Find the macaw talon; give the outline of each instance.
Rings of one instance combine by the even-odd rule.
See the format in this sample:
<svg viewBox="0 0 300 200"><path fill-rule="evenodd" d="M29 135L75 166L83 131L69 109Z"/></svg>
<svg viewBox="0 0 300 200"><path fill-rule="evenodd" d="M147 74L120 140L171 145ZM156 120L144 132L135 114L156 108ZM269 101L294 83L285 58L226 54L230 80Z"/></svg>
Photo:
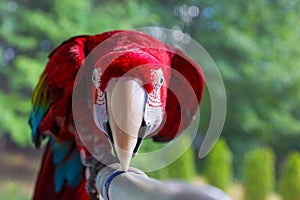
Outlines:
<svg viewBox="0 0 300 200"><path fill-rule="evenodd" d="M130 162L136 148L138 142L139 132L144 117L145 101L145 97L146 93L142 86L134 79L121 77L117 81L112 83L106 93L107 97L107 105L108 119L111 131L112 137L113 148L117 156L124 171L126 171L129 167Z"/></svg>
<svg viewBox="0 0 300 200"><path fill-rule="evenodd" d="M95 182L98 172L103 168L107 166L103 164L97 160L93 157L89 160L94 164L88 167L87 168L89 175L88 174L86 189L88 194L92 200L98 200L99 198L99 193L98 195Z"/></svg>

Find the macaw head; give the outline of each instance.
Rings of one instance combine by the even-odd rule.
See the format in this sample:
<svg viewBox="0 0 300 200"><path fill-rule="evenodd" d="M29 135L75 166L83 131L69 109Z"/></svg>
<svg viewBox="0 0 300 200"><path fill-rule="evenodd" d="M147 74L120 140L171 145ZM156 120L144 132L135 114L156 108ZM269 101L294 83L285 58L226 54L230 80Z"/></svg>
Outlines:
<svg viewBox="0 0 300 200"><path fill-rule="evenodd" d="M186 125L179 127L172 120L177 119L179 106L177 101L168 89L171 80L172 68L174 68L174 56L164 44L149 36L141 33L133 32L124 36L112 47L95 63L92 75L93 89L92 88L93 100L93 110L94 120L98 128L107 135L114 150L124 170L128 169L131 159L138 149L143 139L147 137L153 137L160 141L169 140L175 137ZM201 98L203 87L203 78L201 75L201 87L199 90L199 102ZM195 111L190 113L191 117L190 122ZM166 130L165 126L174 126ZM194 109L193 105L187 109ZM167 98L171 95L170 100ZM179 66L179 62L175 64ZM154 43L155 48L152 48ZM188 70L188 66L185 70Z"/></svg>

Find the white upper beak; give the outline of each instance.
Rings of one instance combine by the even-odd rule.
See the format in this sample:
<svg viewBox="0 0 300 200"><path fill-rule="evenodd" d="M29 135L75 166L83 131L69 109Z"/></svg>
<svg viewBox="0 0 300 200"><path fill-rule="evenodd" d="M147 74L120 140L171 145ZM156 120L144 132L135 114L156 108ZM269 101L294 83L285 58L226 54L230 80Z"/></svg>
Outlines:
<svg viewBox="0 0 300 200"><path fill-rule="evenodd" d="M111 84L107 92L106 91L107 99L107 108L109 123L111 129L115 153L116 153L122 167L124 171L127 171L137 143L139 130L140 129L144 114L145 100L145 91L141 85L134 79L124 78L122 77L115 82Z"/></svg>

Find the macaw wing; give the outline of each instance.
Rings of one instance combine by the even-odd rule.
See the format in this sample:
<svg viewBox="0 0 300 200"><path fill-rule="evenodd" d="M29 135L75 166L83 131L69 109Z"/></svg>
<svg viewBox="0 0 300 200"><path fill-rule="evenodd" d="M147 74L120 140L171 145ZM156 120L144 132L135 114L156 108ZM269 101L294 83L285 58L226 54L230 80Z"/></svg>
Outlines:
<svg viewBox="0 0 300 200"><path fill-rule="evenodd" d="M34 195L34 199L90 199L85 190L85 186L84 167L81 160L79 151L83 150L86 154L87 152L77 138L77 132L75 128L72 110L72 98L73 88L76 88L75 79L77 76L81 77L78 72L90 51L101 42L112 35L114 33L109 32L98 35L92 36L82 36L74 37L64 42L51 53L49 57L49 61L34 91L32 99L32 109L30 115L29 123L32 129L32 137L34 142L37 147L41 145L41 140L50 134L50 138L47 144L39 174Z"/></svg>
<svg viewBox="0 0 300 200"><path fill-rule="evenodd" d="M38 147L41 143L41 139L45 136L42 134L48 134L53 135L56 137L69 138L73 136L69 135L60 135L60 134L70 120L67 118L71 117L71 110L70 104L72 91L75 77L79 68L82 64L86 56L84 50L84 45L86 38L83 36L72 38L65 42L57 48L50 54L48 63L34 91L32 101L32 108L29 121L32 129L32 137L35 144ZM63 133L67 133L71 131L66 131Z"/></svg>
<svg viewBox="0 0 300 200"><path fill-rule="evenodd" d="M84 61L86 56L84 50L86 36L79 36L81 37L72 38L65 42L57 48L50 54L48 63L34 91L32 101L32 108L29 122L32 129L32 137L34 142L37 147L41 145L41 140L47 135L51 136L45 151L34 195L34 199L72 199L70 198L61 198L66 196L73 197L74 193L78 190L79 185L84 181L84 167L81 162L75 139L75 131L72 124L73 122L71 107L71 99L74 82L78 70Z"/></svg>
<svg viewBox="0 0 300 200"><path fill-rule="evenodd" d="M71 127L74 128L69 124L73 123L72 118L72 95L75 79L78 74L79 69L85 60L87 55L99 44L108 38L122 31L112 31L92 36L84 35L71 38L63 43L55 49L52 52L49 57L49 61L34 91L32 102L32 108L29 121L32 129L32 137L35 144L39 146L43 137L43 134L49 135L53 135L60 140L69 139L75 137L69 132L73 132L76 130L67 130ZM65 134L60 134L61 131Z"/></svg>
<svg viewBox="0 0 300 200"><path fill-rule="evenodd" d="M67 144L67 147L64 147L65 144L57 144L60 146L54 152L51 146L51 142L49 142L46 147L45 150L39 173L33 198L35 200L45 199L54 200L91 200L87 193L85 189L86 185L86 180L82 177L84 177L84 172L82 164L78 163L80 162L79 154L74 147L68 150L67 154L69 154L66 158L65 155L58 156L57 152L65 154L64 150L71 146ZM66 160L66 165L65 163L61 165L58 161L62 163L62 159ZM52 162L54 157L56 162ZM63 171L66 170L66 173ZM67 170L64 168L68 168Z"/></svg>
<svg viewBox="0 0 300 200"><path fill-rule="evenodd" d="M170 51L172 59L172 63L171 66L173 70L171 76L167 96L166 110L165 121L158 129L158 133L153 137L154 141L164 142L172 140L174 138L190 125L193 121L199 105L202 98L202 94L204 89L204 77L202 72L199 66L179 49L175 49Z"/></svg>

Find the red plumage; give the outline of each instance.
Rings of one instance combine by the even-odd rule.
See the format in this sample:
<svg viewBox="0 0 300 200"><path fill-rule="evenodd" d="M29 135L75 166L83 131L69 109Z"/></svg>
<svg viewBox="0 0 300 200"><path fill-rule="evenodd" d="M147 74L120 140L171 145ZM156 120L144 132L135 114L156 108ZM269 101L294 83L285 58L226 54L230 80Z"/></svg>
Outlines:
<svg viewBox="0 0 300 200"><path fill-rule="evenodd" d="M62 174L66 176L61 187L55 186L57 177L57 168L68 164L68 160L72 158L73 152L77 152L83 150L88 156L89 154L82 145L78 137L74 123L72 109L72 94L76 76L85 76L85 74L78 74L78 71L84 62L86 58L94 48L97 50L97 57L94 67L100 69L104 66L108 66L101 76L101 90L104 92L108 84L111 79L123 76L127 72L141 65L148 64L152 68L142 68L130 74L145 83L143 86L149 94L154 88L151 83L151 70L158 68L158 66L163 66L163 71L166 83L162 88L160 94L164 102L165 114L165 122L158 129L153 137L154 141L168 141L172 139L189 125L192 121L202 96L204 85L204 78L200 69L196 64L179 50L168 47L163 44L154 38L145 34L133 31L113 31L93 36L84 35L72 38L64 42L50 54L48 63L34 92L32 103L33 105L30 121L34 141L38 147L41 139L46 135L50 135L53 139L52 147L48 142L44 155L35 190L34 199L79 199L81 200L90 199L85 189L86 181L84 177L85 166L79 172L74 169L77 173L83 175L81 181L74 186L74 182L68 173L63 171ZM190 85L192 89L185 88L185 84L181 80L176 73L171 73L171 68L175 70L185 78ZM75 147L71 144L67 150L60 146L65 141L75 141ZM168 85L172 88L180 86L181 89L177 91L175 96L168 88ZM193 102L188 97L192 95L196 95L197 103ZM65 152L64 159L54 155L61 152ZM97 129L92 120L90 122L93 130ZM94 47L104 42L100 50ZM88 93L96 88L87 88ZM41 114L39 108L43 108ZM88 120L93 117L87 116ZM182 109L185 113L180 113Z"/></svg>
<svg viewBox="0 0 300 200"><path fill-rule="evenodd" d="M54 187L54 182L53 173L55 169L55 167L53 163L53 154L50 148L50 144L47 144L44 154L40 171L38 175L38 179L36 183L35 193L34 194L33 199L39 200L43 199L44 200L60 200L58 199L65 200L71 199L74 200L90 200L90 198L87 193L86 190L86 180L83 180L80 184L80 185L74 188L70 187L64 187L62 191L59 193L55 192Z"/></svg>

